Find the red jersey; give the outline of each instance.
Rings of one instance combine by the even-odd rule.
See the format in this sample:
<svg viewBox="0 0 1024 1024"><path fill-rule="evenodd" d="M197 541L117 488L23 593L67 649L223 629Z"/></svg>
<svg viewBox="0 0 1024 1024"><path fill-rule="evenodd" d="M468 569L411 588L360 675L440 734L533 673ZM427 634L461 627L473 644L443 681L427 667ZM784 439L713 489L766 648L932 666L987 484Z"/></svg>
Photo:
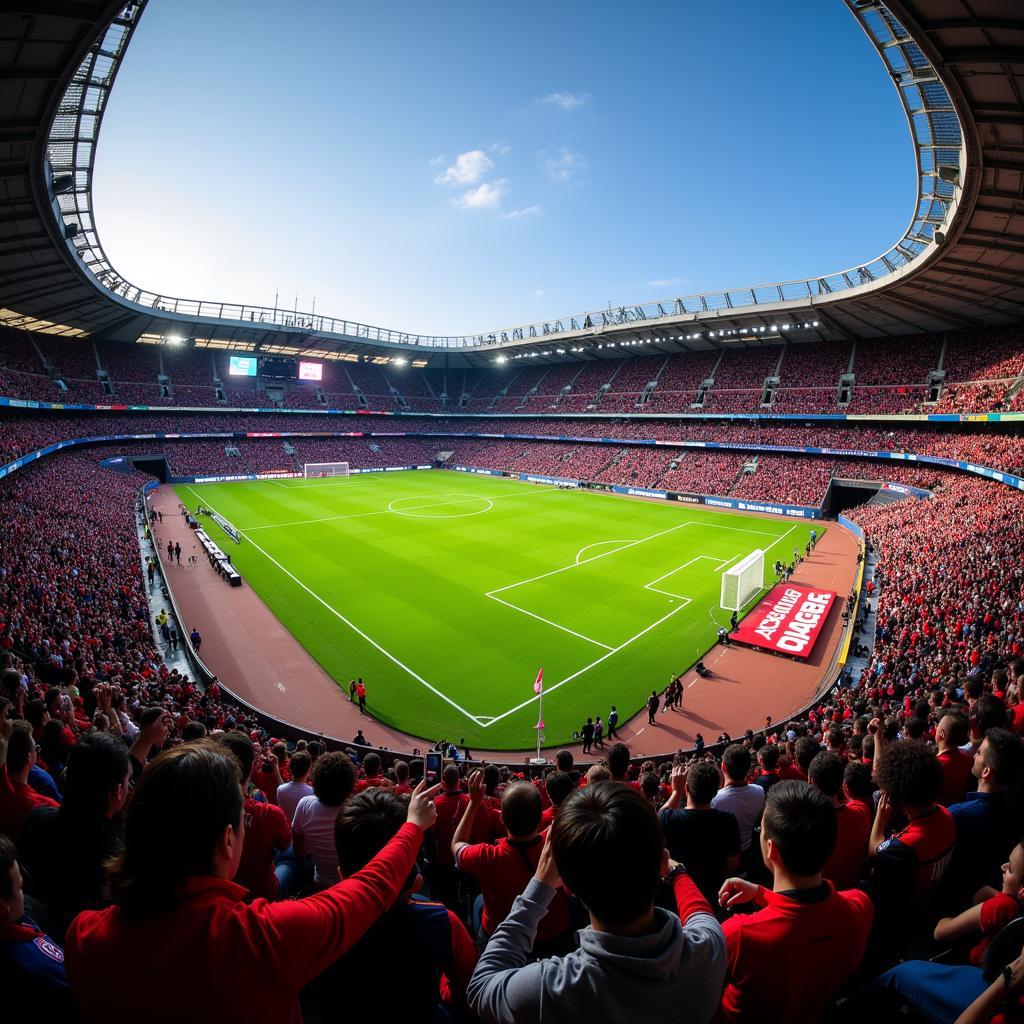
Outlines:
<svg viewBox="0 0 1024 1024"><path fill-rule="evenodd" d="M244 803L245 825L245 834L241 859L235 881L249 890L249 898L261 897L274 900L278 891L278 883L274 868L274 855L277 850L287 849L291 844L291 827L281 807L246 798Z"/></svg>
<svg viewBox="0 0 1024 1024"><path fill-rule="evenodd" d="M853 888L860 881L863 866L867 857L868 841L872 825L872 816L866 805L858 800L836 807L837 823L837 835L834 849L822 871L823 877L832 883L838 891Z"/></svg>
<svg viewBox="0 0 1024 1024"><path fill-rule="evenodd" d="M727 942L727 977L716 1021L758 1020L767 1024L778 1021L819 1020L832 996L859 968L871 928L873 909L869 896L857 889L838 893L830 883L825 883L826 896L812 901L760 888L756 902L766 905L756 913L735 915L724 922L723 929Z"/></svg>
<svg viewBox="0 0 1024 1024"><path fill-rule="evenodd" d="M467 794L457 790L441 792L435 800L437 819L434 827L436 851L435 860L438 865L451 866L453 862L451 843L460 820L469 804L469 798Z"/></svg>
<svg viewBox="0 0 1024 1024"><path fill-rule="evenodd" d="M970 953L970 962L977 967L983 966L984 954L993 937L1008 923L1024 914L1024 906L1017 895L1000 892L986 900L981 904L980 927L983 937Z"/></svg>
<svg viewBox="0 0 1024 1024"><path fill-rule="evenodd" d="M972 777L973 757L956 748L937 753L937 758L942 774L942 784L937 802L947 806L961 802L966 794L969 781Z"/></svg>
<svg viewBox="0 0 1024 1024"><path fill-rule="evenodd" d="M13 839L16 844L20 841L22 827L25 819L30 812L37 807L58 807L58 803L51 798L39 793L26 783L22 783L9 777L6 764L0 764L0 831Z"/></svg>
<svg viewBox="0 0 1024 1024"><path fill-rule="evenodd" d="M912 820L905 828L895 833L879 845L876 851L876 872L881 886L895 893L902 893L915 907L923 907L945 874L953 855L956 838L956 825L948 810L940 805L936 805Z"/></svg>
<svg viewBox="0 0 1024 1024"><path fill-rule="evenodd" d="M179 904L168 912L137 922L125 921L118 907L83 911L72 921L65 944L66 968L72 989L87 1019L99 1020L110 1016L109 964L119 964L117 995L119 1017L144 1019L155 1024L179 1024L183 1020L272 1020L297 1024L302 1021L297 993L353 946L402 893L423 839L421 829L407 822L371 863L346 880L306 898L271 903L261 899L246 905L242 887L225 879L195 876L183 882Z"/></svg>
<svg viewBox="0 0 1024 1024"><path fill-rule="evenodd" d="M519 841L505 838L494 844L479 844L461 847L456 860L457 867L477 880L483 897L482 929L489 936L508 915L514 901L523 891L533 876L544 844L543 834L531 840ZM568 908L564 891L558 890L538 928L536 940L542 942L553 939L565 932L568 926Z"/></svg>

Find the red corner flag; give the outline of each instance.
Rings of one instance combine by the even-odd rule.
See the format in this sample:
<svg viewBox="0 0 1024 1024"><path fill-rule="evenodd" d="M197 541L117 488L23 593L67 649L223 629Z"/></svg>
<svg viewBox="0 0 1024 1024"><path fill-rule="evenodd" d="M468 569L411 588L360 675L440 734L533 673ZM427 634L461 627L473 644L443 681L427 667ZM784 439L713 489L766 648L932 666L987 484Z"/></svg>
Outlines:
<svg viewBox="0 0 1024 1024"><path fill-rule="evenodd" d="M541 694L543 690L543 677L544 671L542 667L538 672L533 688L535 693Z"/></svg>

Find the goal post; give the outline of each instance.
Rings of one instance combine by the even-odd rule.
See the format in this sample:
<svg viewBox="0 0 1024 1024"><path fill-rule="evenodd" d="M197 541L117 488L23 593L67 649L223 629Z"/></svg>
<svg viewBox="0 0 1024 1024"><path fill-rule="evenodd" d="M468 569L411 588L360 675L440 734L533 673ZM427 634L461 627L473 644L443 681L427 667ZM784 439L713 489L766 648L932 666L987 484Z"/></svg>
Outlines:
<svg viewBox="0 0 1024 1024"><path fill-rule="evenodd" d="M304 478L348 477L350 473L349 462L312 463L305 463L303 466Z"/></svg>
<svg viewBox="0 0 1024 1024"><path fill-rule="evenodd" d="M727 610L739 612L753 596L761 591L764 585L764 551L759 549L752 552L735 565L722 573L721 588L721 607Z"/></svg>

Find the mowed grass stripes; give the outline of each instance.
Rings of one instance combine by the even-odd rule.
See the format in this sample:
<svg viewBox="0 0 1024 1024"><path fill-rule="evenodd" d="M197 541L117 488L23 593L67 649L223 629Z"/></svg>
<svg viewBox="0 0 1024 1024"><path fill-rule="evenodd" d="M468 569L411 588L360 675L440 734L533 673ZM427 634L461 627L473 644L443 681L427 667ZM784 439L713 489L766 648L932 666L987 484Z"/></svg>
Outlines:
<svg viewBox="0 0 1024 1024"><path fill-rule="evenodd" d="M729 614L719 609L720 571L758 547L766 551L766 573L775 558L791 559L794 546L802 551L813 525L636 500L599 492L558 490L500 478L439 471L411 471L322 480L255 481L176 487L178 495L193 511L200 502L229 519L246 538L236 546L210 521L207 529L226 547L245 578L298 640L342 687L356 674L367 680L371 713L396 728L432 740L443 736L479 749L522 750L534 745L538 709L531 686L538 669L545 668L545 746L562 745L588 716L605 715L614 702L623 721L642 706L647 695L708 651Z"/></svg>

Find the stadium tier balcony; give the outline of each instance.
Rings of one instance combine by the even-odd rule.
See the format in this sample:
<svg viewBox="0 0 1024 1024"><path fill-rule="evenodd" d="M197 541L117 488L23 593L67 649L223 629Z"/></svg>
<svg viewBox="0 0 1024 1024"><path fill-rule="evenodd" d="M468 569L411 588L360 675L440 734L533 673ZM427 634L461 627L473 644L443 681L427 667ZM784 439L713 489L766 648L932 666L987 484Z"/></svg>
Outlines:
<svg viewBox="0 0 1024 1024"><path fill-rule="evenodd" d="M736 349L730 348L725 351L719 364L714 372L715 390L755 389L759 391L763 389L764 380L768 377L773 376L783 350L783 346L774 345Z"/></svg>
<svg viewBox="0 0 1024 1024"><path fill-rule="evenodd" d="M839 404L837 382L827 387L779 387L773 393L772 411L779 414L812 413L846 413L846 407Z"/></svg>
<svg viewBox="0 0 1024 1024"><path fill-rule="evenodd" d="M840 376L848 371L852 345L848 341L801 343L790 343L783 362L780 378L784 387L807 387L836 388Z"/></svg>
<svg viewBox="0 0 1024 1024"><path fill-rule="evenodd" d="M958 332L946 335L947 345L943 361L947 381L1014 380L1024 373L1024 329L1016 326L987 331L980 338L978 332Z"/></svg>
<svg viewBox="0 0 1024 1024"><path fill-rule="evenodd" d="M660 370L656 394L674 392L695 392L703 380L710 376L718 359L718 352L698 352L672 355Z"/></svg>
<svg viewBox="0 0 1024 1024"><path fill-rule="evenodd" d="M872 412L884 414L911 413L920 411L928 396L928 389L922 386L900 385L885 387L863 386L859 383L854 387L851 400L845 411L849 413L863 413Z"/></svg>
<svg viewBox="0 0 1024 1024"><path fill-rule="evenodd" d="M708 394L705 399L702 412L735 412L752 413L761 411L761 400L763 396L763 388L741 390L737 389L724 390L718 387L716 378L716 385Z"/></svg>
<svg viewBox="0 0 1024 1024"><path fill-rule="evenodd" d="M760 454L757 458L756 472L742 474L730 493L732 497L751 500L764 500L782 503L791 503L815 507L820 506L830 483L834 463L832 459Z"/></svg>
<svg viewBox="0 0 1024 1024"><path fill-rule="evenodd" d="M927 335L902 338L889 338L857 342L854 370L857 385L873 385L890 384L901 385L922 384L927 382L929 371L937 368L942 344L936 335Z"/></svg>

